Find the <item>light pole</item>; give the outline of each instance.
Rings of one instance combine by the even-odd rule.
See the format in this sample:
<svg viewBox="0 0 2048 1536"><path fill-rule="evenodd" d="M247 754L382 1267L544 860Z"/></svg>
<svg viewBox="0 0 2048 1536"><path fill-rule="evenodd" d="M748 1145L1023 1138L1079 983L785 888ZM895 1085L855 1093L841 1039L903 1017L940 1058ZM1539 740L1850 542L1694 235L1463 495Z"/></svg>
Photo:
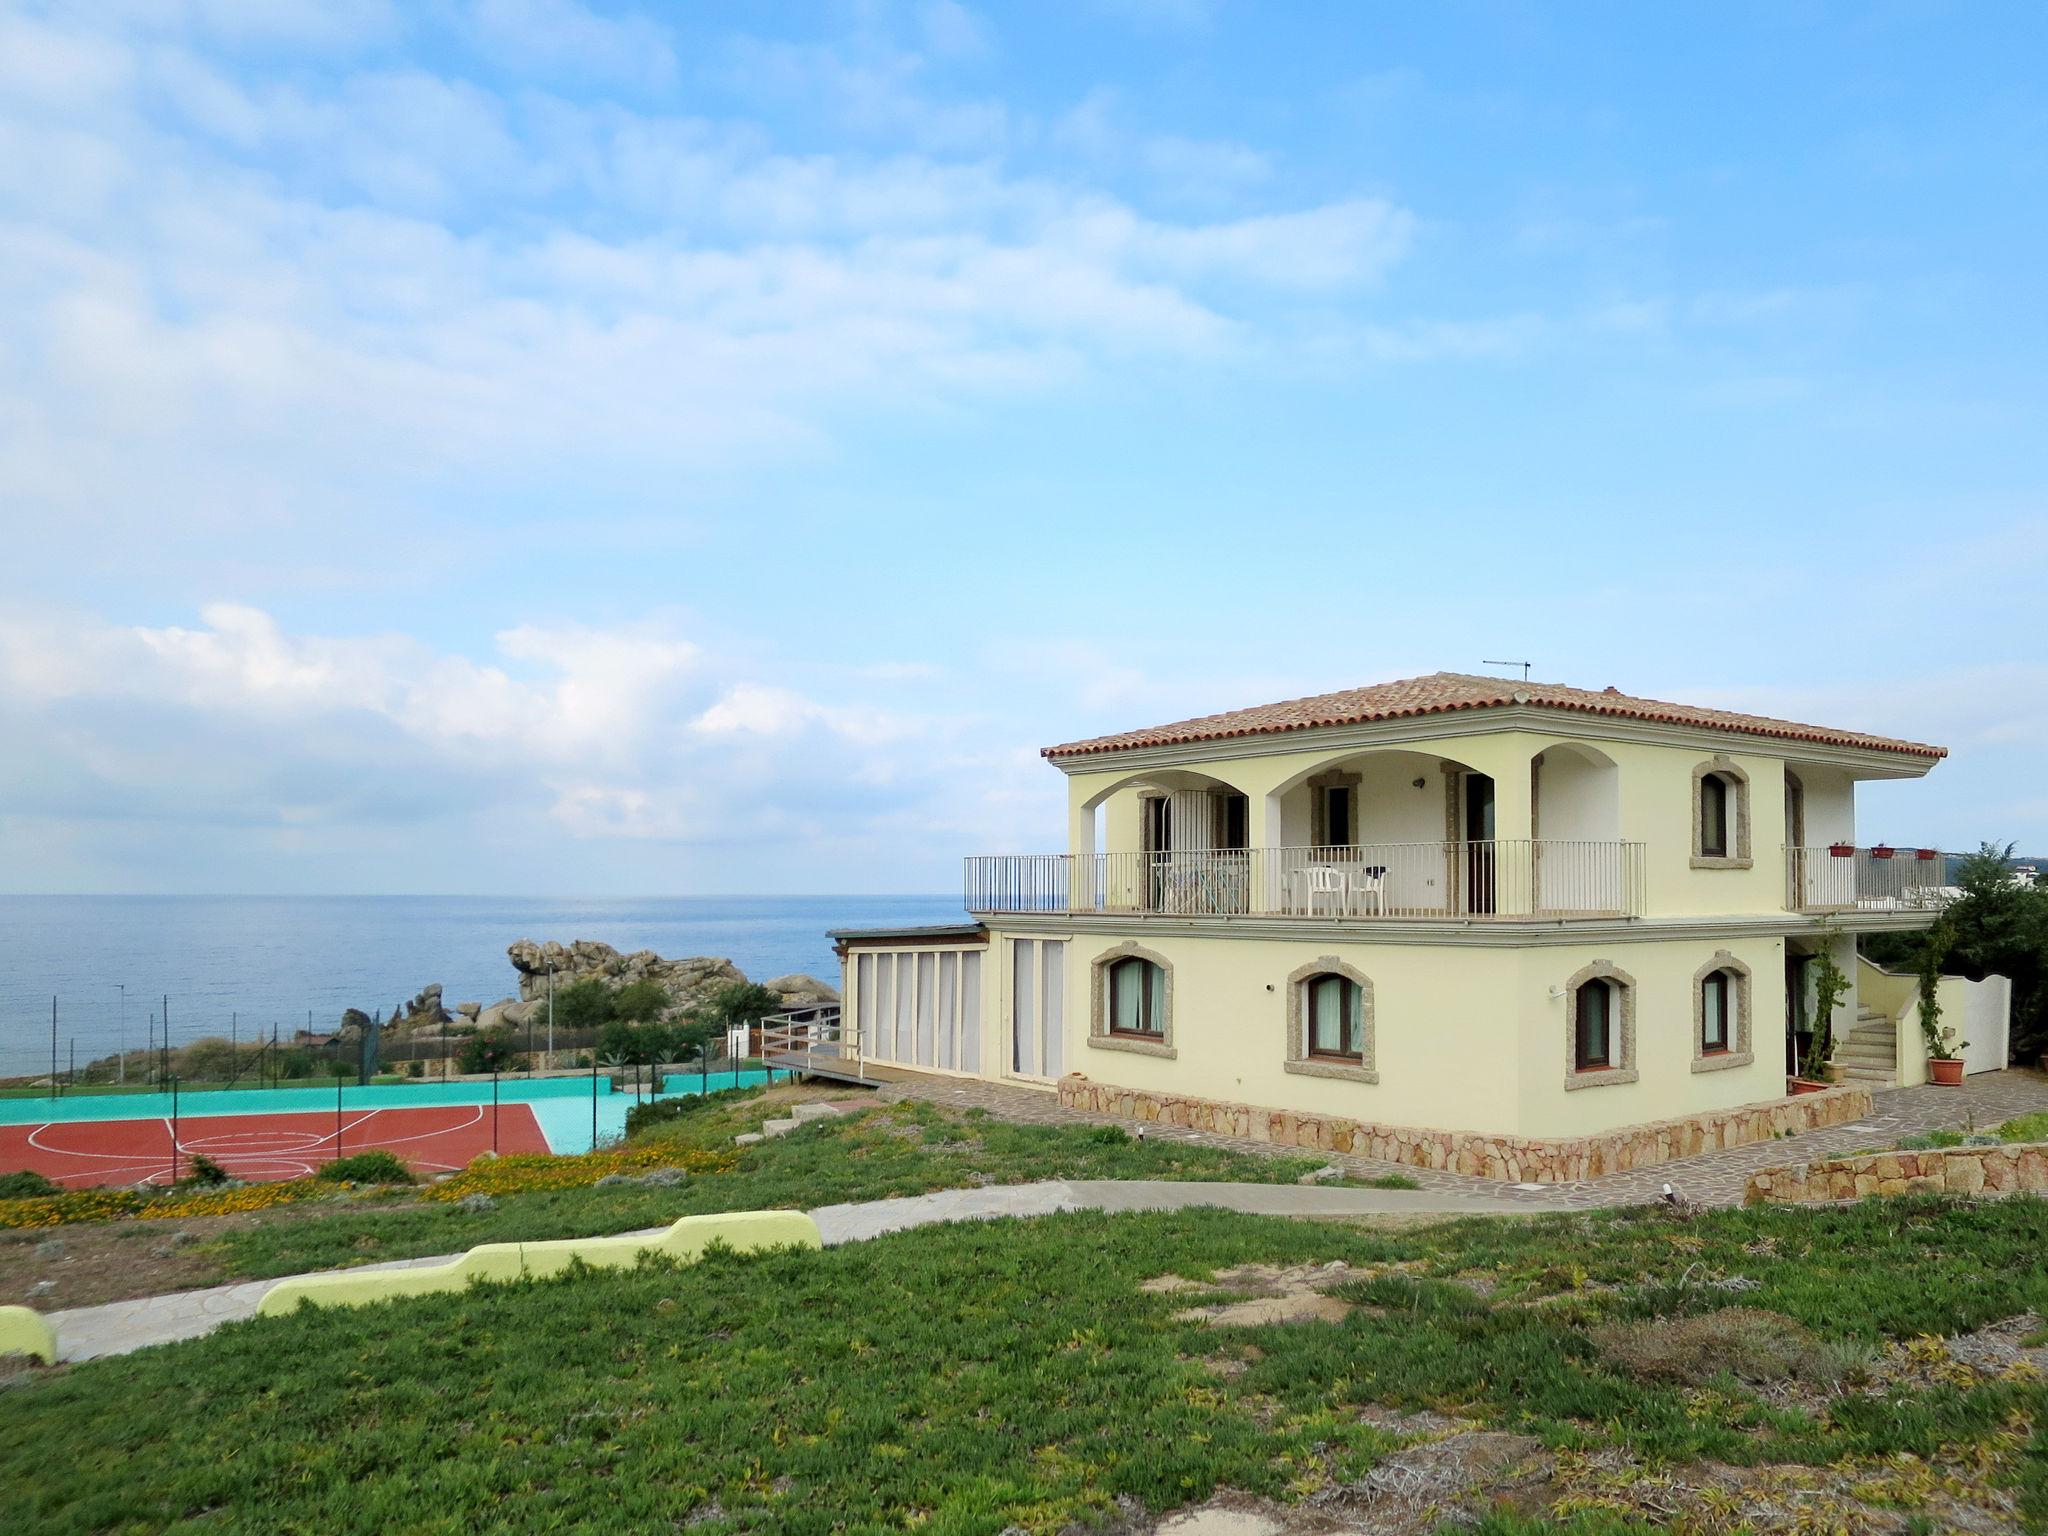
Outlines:
<svg viewBox="0 0 2048 1536"><path fill-rule="evenodd" d="M115 984L119 992L119 1035L120 1051L117 1068L119 1084L125 1085L125 984Z"/></svg>

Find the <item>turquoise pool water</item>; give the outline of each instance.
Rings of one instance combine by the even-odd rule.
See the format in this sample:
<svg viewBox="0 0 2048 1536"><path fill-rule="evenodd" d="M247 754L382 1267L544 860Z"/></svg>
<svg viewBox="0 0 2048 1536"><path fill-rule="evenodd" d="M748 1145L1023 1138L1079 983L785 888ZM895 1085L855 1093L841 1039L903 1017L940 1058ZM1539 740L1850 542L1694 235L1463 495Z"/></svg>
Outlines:
<svg viewBox="0 0 2048 1536"><path fill-rule="evenodd" d="M591 1078L500 1079L498 1102L529 1105L550 1148L557 1153L587 1152L592 1146L593 1096L597 1136L601 1141L623 1135L627 1111L641 1100L630 1092L613 1092L608 1077ZM170 1112L169 1094L99 1095L77 1094L54 1098L0 1100L0 1124L19 1125L103 1120L164 1119ZM329 1112L336 1103L332 1091L296 1088L193 1092L177 1096L180 1117ZM407 1085L343 1086L339 1099L344 1109L462 1106L491 1103L491 1083L462 1082ZM707 1082L695 1074L666 1074L658 1097L676 1097L765 1082L767 1073L756 1071L712 1073Z"/></svg>

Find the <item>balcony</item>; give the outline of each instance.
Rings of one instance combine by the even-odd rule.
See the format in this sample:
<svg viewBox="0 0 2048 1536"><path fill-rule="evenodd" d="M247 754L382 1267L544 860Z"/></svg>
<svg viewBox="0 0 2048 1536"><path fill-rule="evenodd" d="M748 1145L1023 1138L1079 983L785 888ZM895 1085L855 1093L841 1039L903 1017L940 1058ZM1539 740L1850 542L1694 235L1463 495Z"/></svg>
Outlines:
<svg viewBox="0 0 2048 1536"><path fill-rule="evenodd" d="M1946 882L1947 858L1937 850L1861 848L1840 844L1818 847L1786 847L1787 909L1806 913L1931 911L1940 905Z"/></svg>
<svg viewBox="0 0 2048 1536"><path fill-rule="evenodd" d="M1642 910L1643 844L1626 842L1553 839L1425 842L1227 850L982 856L965 860L965 905L975 915L1081 913L1191 917L1246 917L1342 921L1514 921L1632 917Z"/></svg>

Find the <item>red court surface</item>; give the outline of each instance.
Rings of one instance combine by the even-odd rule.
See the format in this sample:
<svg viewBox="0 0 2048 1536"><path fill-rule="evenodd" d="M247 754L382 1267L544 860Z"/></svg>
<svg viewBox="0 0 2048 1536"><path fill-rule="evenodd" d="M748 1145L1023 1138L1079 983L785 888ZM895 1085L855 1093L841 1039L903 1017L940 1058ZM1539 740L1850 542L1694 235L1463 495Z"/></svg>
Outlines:
<svg viewBox="0 0 2048 1536"><path fill-rule="evenodd" d="M171 1181L171 1124L166 1118L60 1122L0 1127L0 1172L29 1167L70 1188ZM179 1175L188 1174L193 1154L205 1154L233 1177L247 1181L272 1181L306 1176L336 1156L337 1117L331 1112L182 1117L178 1125ZM422 1175L458 1169L493 1147L493 1109L487 1105L346 1110L340 1120L340 1154L347 1155L376 1148L389 1149ZM496 1112L496 1151L507 1154L550 1150L528 1105L505 1103Z"/></svg>

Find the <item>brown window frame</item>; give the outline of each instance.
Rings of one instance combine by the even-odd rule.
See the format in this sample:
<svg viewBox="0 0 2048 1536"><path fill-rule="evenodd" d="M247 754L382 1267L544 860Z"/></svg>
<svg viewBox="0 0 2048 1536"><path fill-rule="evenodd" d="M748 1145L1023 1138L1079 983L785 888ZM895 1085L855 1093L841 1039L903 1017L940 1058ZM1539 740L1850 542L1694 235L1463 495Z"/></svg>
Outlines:
<svg viewBox="0 0 2048 1536"><path fill-rule="evenodd" d="M1618 1001L1614 984L1606 978L1594 977L1581 983L1572 994L1574 1072L1611 1071L1615 1065L1615 1029ZM1602 1054L1596 1058L1587 1053L1587 1022L1584 1009L1586 996L1597 987L1602 998L1601 1028L1602 1032Z"/></svg>
<svg viewBox="0 0 2048 1536"><path fill-rule="evenodd" d="M1716 771L1703 774L1699 782L1701 834L1699 856L1707 858L1730 858L1734 786L1728 778Z"/></svg>
<svg viewBox="0 0 2048 1536"><path fill-rule="evenodd" d="M1303 981L1303 1050L1305 1059L1362 1064L1364 1056L1362 988L1352 979L1337 972L1322 972ZM1318 987L1329 980L1338 981L1340 998L1337 1038L1349 1049L1330 1050L1318 1047Z"/></svg>
<svg viewBox="0 0 2048 1536"><path fill-rule="evenodd" d="M1711 972L1701 980L1701 1012L1702 1024L1700 1048L1703 1056L1725 1055L1732 1047L1735 977L1724 967ZM1719 1028L1719 1042L1714 1044L1708 1032L1717 1023ZM1718 1008L1709 1003L1709 999L1718 995Z"/></svg>
<svg viewBox="0 0 2048 1536"><path fill-rule="evenodd" d="M1164 970L1157 963L1135 955L1126 955L1110 963L1104 970L1106 1034L1114 1037L1157 1042L1166 1039L1166 1021L1163 1015L1165 980ZM1138 990L1140 1025L1134 1028L1120 1025L1117 1016L1117 975L1126 966L1140 967L1141 979ZM1150 973L1157 973L1156 986Z"/></svg>

